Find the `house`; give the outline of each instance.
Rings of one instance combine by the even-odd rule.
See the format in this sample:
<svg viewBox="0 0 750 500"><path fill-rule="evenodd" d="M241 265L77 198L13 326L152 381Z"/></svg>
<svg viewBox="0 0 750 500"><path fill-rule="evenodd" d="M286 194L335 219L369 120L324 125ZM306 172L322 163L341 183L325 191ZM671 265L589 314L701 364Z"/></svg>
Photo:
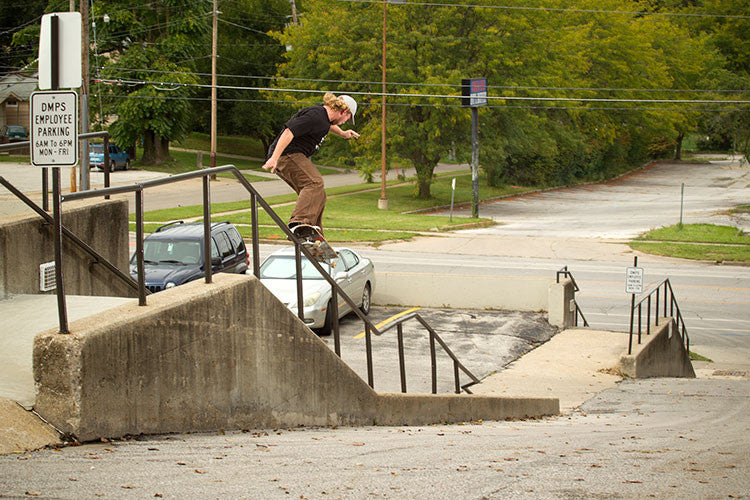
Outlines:
<svg viewBox="0 0 750 500"><path fill-rule="evenodd" d="M21 125L28 129L30 117L29 112L31 93L37 90L38 80L36 74L32 77L18 73L10 73L0 77L0 127L7 125Z"/></svg>

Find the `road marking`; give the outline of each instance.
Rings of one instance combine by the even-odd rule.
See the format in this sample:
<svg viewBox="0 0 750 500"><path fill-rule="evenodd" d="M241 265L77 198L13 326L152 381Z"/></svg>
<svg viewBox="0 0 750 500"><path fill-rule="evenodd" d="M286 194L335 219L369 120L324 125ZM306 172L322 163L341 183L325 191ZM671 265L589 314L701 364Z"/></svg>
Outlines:
<svg viewBox="0 0 750 500"><path fill-rule="evenodd" d="M421 309L421 307L416 307L407 310L390 317L374 326L375 328L379 328L405 315L415 311ZM353 337L356 339L362 338L366 335L364 331L359 334Z"/></svg>

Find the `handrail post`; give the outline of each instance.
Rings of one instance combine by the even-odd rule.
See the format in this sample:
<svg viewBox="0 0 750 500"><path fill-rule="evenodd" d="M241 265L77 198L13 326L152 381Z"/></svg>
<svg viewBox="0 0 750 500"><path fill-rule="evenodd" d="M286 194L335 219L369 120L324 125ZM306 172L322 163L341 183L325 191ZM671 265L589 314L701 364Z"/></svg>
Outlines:
<svg viewBox="0 0 750 500"><path fill-rule="evenodd" d="M436 358L435 341L434 334L430 329L430 347L431 363L432 385L432 394L437 394L437 367Z"/></svg>
<svg viewBox="0 0 750 500"><path fill-rule="evenodd" d="M260 273L259 236L257 196L255 193L251 193L251 212L252 226L251 225L252 236L253 272L256 278L260 278Z"/></svg>
<svg viewBox="0 0 750 500"><path fill-rule="evenodd" d="M372 348L371 337L370 324L367 322L365 322L366 353L367 360L368 382L369 386L374 389L373 367L372 354Z"/></svg>
<svg viewBox="0 0 750 500"><path fill-rule="evenodd" d="M208 175L203 175L202 180L203 216L204 236L204 263L205 283L208 284L212 283L212 275L213 269L211 228L210 211L210 188Z"/></svg>
<svg viewBox="0 0 750 500"><path fill-rule="evenodd" d="M459 375L459 370L458 363L456 360L452 360L454 361L454 373L455 389L455 393L459 395L461 391Z"/></svg>
<svg viewBox="0 0 750 500"><path fill-rule="evenodd" d="M634 321L635 307L635 294L632 294L631 297L630 323L629 336L629 341L628 354L632 354L632 345Z"/></svg>
<svg viewBox="0 0 750 500"><path fill-rule="evenodd" d="M42 207L45 212L49 212L49 179L48 168L43 166L42 171Z"/></svg>
<svg viewBox="0 0 750 500"><path fill-rule="evenodd" d="M59 325L59 333L64 334L69 334L63 278L62 243L62 225L61 202L61 192L59 167L53 167L52 173L53 185L54 246L56 290L58 307Z"/></svg>
<svg viewBox="0 0 750 500"><path fill-rule="evenodd" d="M659 300L660 294L660 287L659 285L656 289L655 306L656 304L655 313L655 326L659 326L659 314L660 298Z"/></svg>
<svg viewBox="0 0 750 500"><path fill-rule="evenodd" d="M139 306L146 306L145 279L144 248L144 232L143 221L144 215L143 192L141 188L135 191L136 227L136 256L138 280L138 290Z"/></svg>
<svg viewBox="0 0 750 500"><path fill-rule="evenodd" d="M298 318L304 322L304 309L303 294L302 271L300 245L295 244L295 268L296 282L297 304L297 312Z"/></svg>
<svg viewBox="0 0 750 500"><path fill-rule="evenodd" d="M340 331L340 327L338 319L338 295L335 287L331 287L331 302L330 309L331 313L332 323L334 338L334 349L337 356L341 359Z"/></svg>
<svg viewBox="0 0 750 500"><path fill-rule="evenodd" d="M109 149L109 136L105 135L103 138L104 156L103 166L104 172L104 187L106 188L110 187L110 172L111 168ZM110 199L110 195L105 195L104 199Z"/></svg>
<svg viewBox="0 0 750 500"><path fill-rule="evenodd" d="M399 322L397 327L398 351L400 372L401 390L402 394L407 392L406 384L405 361L403 339L403 325Z"/></svg>
<svg viewBox="0 0 750 500"><path fill-rule="evenodd" d="M642 324L642 305L640 302L638 305L638 342L639 346L641 344Z"/></svg>
<svg viewBox="0 0 750 500"><path fill-rule="evenodd" d="M647 326L647 335L650 335L650 323L651 303L651 295L649 295L647 299L647 322L646 320Z"/></svg>

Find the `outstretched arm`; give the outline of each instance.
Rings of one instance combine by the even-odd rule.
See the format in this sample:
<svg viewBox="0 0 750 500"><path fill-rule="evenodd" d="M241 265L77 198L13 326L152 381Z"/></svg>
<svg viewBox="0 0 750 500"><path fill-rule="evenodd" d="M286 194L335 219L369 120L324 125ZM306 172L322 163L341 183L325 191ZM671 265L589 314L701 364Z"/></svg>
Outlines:
<svg viewBox="0 0 750 500"><path fill-rule="evenodd" d="M359 138L359 134L353 130L343 130L337 125L331 125L330 132L341 137L346 139L355 138Z"/></svg>
<svg viewBox="0 0 750 500"><path fill-rule="evenodd" d="M270 173L275 173L277 167L277 163L284 151L294 138L293 134L289 128L286 128L281 135L271 156L262 167L265 171L270 169Z"/></svg>

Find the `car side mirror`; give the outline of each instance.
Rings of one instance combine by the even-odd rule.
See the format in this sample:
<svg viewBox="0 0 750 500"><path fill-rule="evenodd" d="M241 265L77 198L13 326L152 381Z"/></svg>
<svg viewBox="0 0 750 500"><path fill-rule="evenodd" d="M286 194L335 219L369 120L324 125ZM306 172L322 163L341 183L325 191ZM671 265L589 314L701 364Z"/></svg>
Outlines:
<svg viewBox="0 0 750 500"><path fill-rule="evenodd" d="M216 266L221 265L222 261L221 257L212 257L211 262L212 266Z"/></svg>

